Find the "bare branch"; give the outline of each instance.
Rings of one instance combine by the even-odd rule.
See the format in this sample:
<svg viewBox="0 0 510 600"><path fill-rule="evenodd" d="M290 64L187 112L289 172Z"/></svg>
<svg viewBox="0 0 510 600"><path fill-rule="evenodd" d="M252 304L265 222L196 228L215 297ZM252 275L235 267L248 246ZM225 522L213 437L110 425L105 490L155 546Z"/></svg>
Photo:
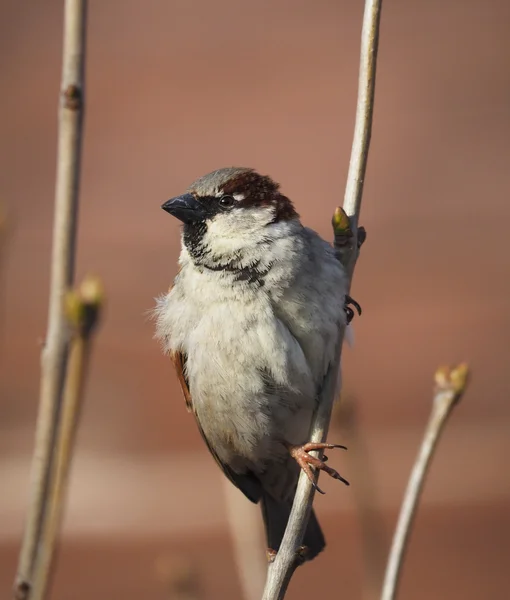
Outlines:
<svg viewBox="0 0 510 600"><path fill-rule="evenodd" d="M361 41L361 52L359 82L355 130L343 207L343 212L337 210L333 218L333 225L335 236L335 246L339 258L346 268L350 283L357 257L359 245L358 238L358 223L371 134L380 16L382 0L366 0ZM283 540L275 560L269 566L263 600L279 600L284 597L288 584L297 565L297 551L302 542L313 503L314 491L311 483L305 475L301 472L292 509ZM345 331L341 330L334 360L326 376L318 405L312 421L309 439L313 442L320 442L326 440L336 390L343 339Z"/></svg>
<svg viewBox="0 0 510 600"><path fill-rule="evenodd" d="M431 414L419 452L412 470L402 505L389 556L382 593L381 600L393 600L396 596L400 573L408 542L410 533L427 473L441 434L454 407L461 398L466 388L468 377L468 367L464 363L452 368L445 367L438 369L435 375L435 392Z"/></svg>
<svg viewBox="0 0 510 600"><path fill-rule="evenodd" d="M72 285L74 274L76 228L83 114L86 0L66 0L65 9L62 87L60 97L58 150L49 307L47 336L42 356L39 410L31 477L31 494L20 557L15 592L16 598L26 598L29 593L35 556L45 507L47 486L51 467L52 453L63 385L68 348L68 330L63 308L64 297Z"/></svg>
<svg viewBox="0 0 510 600"><path fill-rule="evenodd" d="M69 292L66 299L67 314L73 334L70 347L62 406L54 448L54 456L47 493L46 508L41 526L41 533L32 578L32 585L29 598L33 600L43 600L46 596L51 573L61 518L65 502L66 484L73 453L76 434L82 403L84 386L88 368L93 332L98 322L103 300L103 291L101 283L95 278L89 277L83 281L78 291Z"/></svg>

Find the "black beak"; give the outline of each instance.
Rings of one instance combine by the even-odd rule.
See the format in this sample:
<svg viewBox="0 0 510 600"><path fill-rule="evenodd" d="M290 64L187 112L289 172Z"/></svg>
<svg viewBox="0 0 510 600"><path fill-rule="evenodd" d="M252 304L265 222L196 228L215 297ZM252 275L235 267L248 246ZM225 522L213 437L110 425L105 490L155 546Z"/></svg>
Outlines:
<svg viewBox="0 0 510 600"><path fill-rule="evenodd" d="M161 208L186 224L204 220L206 215L203 205L190 193L187 193L167 201L163 204Z"/></svg>

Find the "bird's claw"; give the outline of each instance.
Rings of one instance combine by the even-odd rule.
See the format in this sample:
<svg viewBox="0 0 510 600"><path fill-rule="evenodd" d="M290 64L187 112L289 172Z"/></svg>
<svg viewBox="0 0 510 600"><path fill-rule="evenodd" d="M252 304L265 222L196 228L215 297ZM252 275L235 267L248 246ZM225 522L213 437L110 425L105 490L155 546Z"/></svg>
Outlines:
<svg viewBox="0 0 510 600"><path fill-rule="evenodd" d="M341 480L344 484L349 485L349 482L345 479L335 470L327 466L325 460L321 460L310 455L310 451L339 448L348 449L342 445L310 442L300 446L289 445L289 451L291 455L306 474L316 491L322 494L325 494L318 486L315 480L311 467L314 467L319 470L323 471L335 479Z"/></svg>
<svg viewBox="0 0 510 600"><path fill-rule="evenodd" d="M347 319L347 325L351 322L354 317L355 313L351 305L355 308L360 317L362 313L361 305L350 296L346 294L345 298L344 309L346 313Z"/></svg>

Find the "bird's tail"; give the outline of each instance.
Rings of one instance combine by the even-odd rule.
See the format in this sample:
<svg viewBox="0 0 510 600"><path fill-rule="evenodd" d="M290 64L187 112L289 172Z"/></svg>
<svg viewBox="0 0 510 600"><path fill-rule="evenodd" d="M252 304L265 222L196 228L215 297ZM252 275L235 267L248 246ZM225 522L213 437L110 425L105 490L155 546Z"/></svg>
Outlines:
<svg viewBox="0 0 510 600"><path fill-rule="evenodd" d="M291 502L279 501L264 492L261 501L262 511L266 534L268 548L272 550L278 551L285 531L292 506ZM314 511L312 510L303 541L303 545L307 547L306 560L311 560L325 548L325 540L320 526Z"/></svg>

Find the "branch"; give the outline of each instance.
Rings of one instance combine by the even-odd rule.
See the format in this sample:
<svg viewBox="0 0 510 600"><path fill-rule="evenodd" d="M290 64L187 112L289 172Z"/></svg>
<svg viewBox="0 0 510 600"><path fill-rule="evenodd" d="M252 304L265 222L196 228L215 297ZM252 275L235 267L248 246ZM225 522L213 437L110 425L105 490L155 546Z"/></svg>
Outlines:
<svg viewBox="0 0 510 600"><path fill-rule="evenodd" d="M380 15L382 0L366 0L361 41L361 52L358 96L354 136L344 201L343 210L337 209L333 218L333 225L337 255L347 270L349 288L362 236L358 234L358 223L371 134ZM298 483L293 505L283 540L274 562L269 565L263 600L279 600L283 598L293 573L298 563L297 552L302 542L313 503L314 489L305 474L301 473ZM309 439L313 442L321 442L326 439L338 380L340 358L345 329L341 329L334 359L326 377L312 422Z"/></svg>
<svg viewBox="0 0 510 600"><path fill-rule="evenodd" d="M67 481L81 408L91 349L93 333L98 323L103 301L103 289L98 279L89 277L83 281L78 291L69 292L66 298L66 305L68 320L73 332L70 348L62 406L54 448L54 456L48 488L46 504L47 508L41 527L41 533L33 573L30 600L43 600L46 595L51 574L58 533L64 506Z"/></svg>
<svg viewBox="0 0 510 600"><path fill-rule="evenodd" d="M382 593L381 600L393 600L396 596L400 573L417 507L423 488L425 479L441 434L454 407L458 403L465 391L468 379L468 368L466 364L461 364L453 368L444 367L437 370L435 377L435 392L431 414L419 452L412 470L402 505L389 556Z"/></svg>
<svg viewBox="0 0 510 600"><path fill-rule="evenodd" d="M51 466L53 445L58 417L68 351L68 330L63 308L64 298L73 281L75 256L79 174L82 136L86 0L66 0L65 7L62 85L60 96L59 130L52 255L47 339L42 355L39 409L31 477L31 493L15 588L15 598L26 598L29 594L36 552L46 501L46 493Z"/></svg>

